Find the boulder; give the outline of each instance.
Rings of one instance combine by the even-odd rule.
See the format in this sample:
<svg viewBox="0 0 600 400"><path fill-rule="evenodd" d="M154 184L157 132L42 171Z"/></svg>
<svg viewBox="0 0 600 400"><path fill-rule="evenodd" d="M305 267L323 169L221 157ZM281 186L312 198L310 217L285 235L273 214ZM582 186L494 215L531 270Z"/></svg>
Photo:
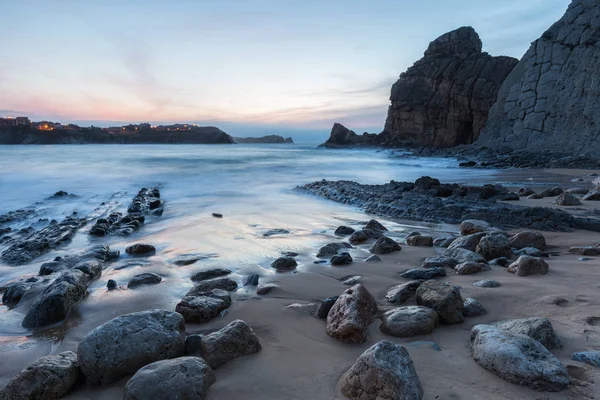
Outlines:
<svg viewBox="0 0 600 400"><path fill-rule="evenodd" d="M7 285L3 293L2 298L2 303L10 309L11 309L17 306L25 293L29 291L34 285L33 283L23 282L18 282L11 284Z"/></svg>
<svg viewBox="0 0 600 400"><path fill-rule="evenodd" d="M487 261L482 256L472 251L462 248L450 248L445 251L444 255L449 258L454 259L457 263L472 262L484 263Z"/></svg>
<svg viewBox="0 0 600 400"><path fill-rule="evenodd" d="M366 331L368 327L373 321L378 311L376 302L372 295L360 284L358 284L344 291L334 304L328 314L326 330L327 334L343 342L356 343L363 343L366 339Z"/></svg>
<svg viewBox="0 0 600 400"><path fill-rule="evenodd" d="M331 265L336 266L352 264L353 260L349 253L345 252L341 253L341 254L333 256L330 261Z"/></svg>
<svg viewBox="0 0 600 400"><path fill-rule="evenodd" d="M575 196L566 192L561 194L555 199L554 204L564 206L573 206L582 205L581 201Z"/></svg>
<svg viewBox="0 0 600 400"><path fill-rule="evenodd" d="M500 329L509 331L513 333L524 334L536 340L549 350L561 348L562 346L555 332L551 323L547 318L533 317L529 318L515 319L501 321L491 324Z"/></svg>
<svg viewBox="0 0 600 400"><path fill-rule="evenodd" d="M160 275L153 273L144 273L142 274L136 275L129 280L127 287L131 289L141 285L158 284L162 281L162 277Z"/></svg>
<svg viewBox="0 0 600 400"><path fill-rule="evenodd" d="M132 245L126 248L126 253L132 255L151 255L156 253L156 249L153 245L141 243L140 243Z"/></svg>
<svg viewBox="0 0 600 400"><path fill-rule="evenodd" d="M431 308L439 314L441 322L445 324L453 324L462 323L464 320L463 314L464 302L460 293L459 289L455 287L442 282L430 280L420 285L416 292L416 300L417 304Z"/></svg>
<svg viewBox="0 0 600 400"><path fill-rule="evenodd" d="M434 239L433 244L435 247L439 247L446 248L456 239L453 237L439 237Z"/></svg>
<svg viewBox="0 0 600 400"><path fill-rule="evenodd" d="M91 277L79 270L72 270L66 271L47 287L33 303L24 318L22 326L30 329L48 326L66 319L73 307L87 295L87 288L90 281Z"/></svg>
<svg viewBox="0 0 600 400"><path fill-rule="evenodd" d="M223 268L214 268L197 272L191 276L190 280L195 281L201 281L220 277L225 276L231 274L231 270Z"/></svg>
<svg viewBox="0 0 600 400"><path fill-rule="evenodd" d="M577 352L572 355L572 360L582 362L590 365L596 367L600 367L600 351L584 351L582 352Z"/></svg>
<svg viewBox="0 0 600 400"><path fill-rule="evenodd" d="M463 316L468 317L474 317L482 315L487 314L487 311L480 302L473 298L467 298L464 302Z"/></svg>
<svg viewBox="0 0 600 400"><path fill-rule="evenodd" d="M479 232L467 235L456 238L448 247L448 249L453 249L460 248L475 252L478 245L481 240L487 234L484 232Z"/></svg>
<svg viewBox="0 0 600 400"><path fill-rule="evenodd" d="M271 267L278 271L279 272L286 272L291 271L296 269L297 265L297 263L295 259L291 257L281 257L272 262Z"/></svg>
<svg viewBox="0 0 600 400"><path fill-rule="evenodd" d="M433 246L433 238L430 236L414 235L416 236L411 236L406 239L406 244L410 246L431 247Z"/></svg>
<svg viewBox="0 0 600 400"><path fill-rule="evenodd" d="M566 193L574 195L584 195L588 193L590 191L586 188L582 187L576 187L568 189L564 192Z"/></svg>
<svg viewBox="0 0 600 400"><path fill-rule="evenodd" d="M468 275L490 270L490 267L486 264L482 263L470 262L467 262L456 265L455 270L456 274L461 275Z"/></svg>
<svg viewBox="0 0 600 400"><path fill-rule="evenodd" d="M400 276L407 279L424 280L429 280L439 276L447 276L446 270L442 267L433 267L429 268L416 268L408 270L400 274Z"/></svg>
<svg viewBox="0 0 600 400"><path fill-rule="evenodd" d="M504 235L500 233L491 233L486 235L482 238L477 246L475 252L483 256L486 260L490 260L501 257L505 257L510 258L512 255L510 244L508 238Z"/></svg>
<svg viewBox="0 0 600 400"><path fill-rule="evenodd" d="M355 231L356 230L352 228L347 226L339 226L335 231L334 233L335 235L344 236L353 234Z"/></svg>
<svg viewBox="0 0 600 400"><path fill-rule="evenodd" d="M238 286L237 282L230 278L216 278L214 279L206 280L198 282L192 289L190 289L186 295L194 295L200 293L208 292L215 289L219 289L227 291L233 291L237 290Z"/></svg>
<svg viewBox="0 0 600 400"><path fill-rule="evenodd" d="M0 400L29 400L33 399L46 400L50 400L61 399L75 387L82 378L77 360L77 355L71 351L67 351L58 354L45 356L38 359L31 364L12 378L4 388L0 392Z"/></svg>
<svg viewBox="0 0 600 400"><path fill-rule="evenodd" d="M117 288L118 286L117 282L115 280L111 279L110 278L107 282L107 289L109 290L113 290Z"/></svg>
<svg viewBox="0 0 600 400"><path fill-rule="evenodd" d="M87 334L80 342L77 351L77 356L80 368L89 382L96 385L113 383L128 375L134 374L142 367L155 361L183 356L184 348L184 319L179 313L163 310L148 310L119 316L99 326Z"/></svg>
<svg viewBox="0 0 600 400"><path fill-rule="evenodd" d="M407 306L398 308L388 311L383 314L380 329L382 333L398 337L408 337L422 335L426 335L432 332L435 328L439 326L439 317L437 312L428 307L418 306Z"/></svg>
<svg viewBox="0 0 600 400"><path fill-rule="evenodd" d="M274 228L276 229L271 229L263 233L263 237L269 237L277 235L283 235L288 234L291 232L289 230L281 228Z"/></svg>
<svg viewBox="0 0 600 400"><path fill-rule="evenodd" d="M348 398L352 400L375 400L379 399L400 400L421 400L423 396L423 390L412 360L405 347L386 341L380 341L365 351L357 360L343 377L341 384L341 392Z"/></svg>
<svg viewBox="0 0 600 400"><path fill-rule="evenodd" d="M370 238L369 237L366 232L362 230L358 230L351 234L351 235L348 240L350 243L354 243L357 244L362 243L368 240Z"/></svg>
<svg viewBox="0 0 600 400"><path fill-rule="evenodd" d="M231 297L227 291L219 289L214 289L210 291L198 293L191 295L186 295L176 306L175 311L182 315L186 322L199 323L207 322L216 317L224 310L231 306Z"/></svg>
<svg viewBox="0 0 600 400"><path fill-rule="evenodd" d="M514 273L518 276L540 275L544 275L548 273L549 267L547 263L542 259L530 256L525 255L520 257L508 267L507 272Z"/></svg>
<svg viewBox="0 0 600 400"><path fill-rule="evenodd" d="M379 255L388 254L392 252L401 250L401 246L395 241L385 236L382 236L375 242L373 246L369 249L371 253Z"/></svg>
<svg viewBox="0 0 600 400"><path fill-rule="evenodd" d="M587 192L582 198L583 200L588 201L596 201L600 200L600 187L596 186Z"/></svg>
<svg viewBox="0 0 600 400"><path fill-rule="evenodd" d="M507 381L515 384L526 385L538 390L559 391L567 388L570 383L569 377L566 369L542 344L526 335L499 329L490 325L476 325L471 332L471 350L473 358L477 364Z"/></svg>
<svg viewBox="0 0 600 400"><path fill-rule="evenodd" d="M532 190L533 189L523 187L519 189L517 193L520 197L526 197L536 193Z"/></svg>
<svg viewBox="0 0 600 400"><path fill-rule="evenodd" d="M243 278L243 285L246 286L257 286L259 283L260 275L256 274L252 274Z"/></svg>
<svg viewBox="0 0 600 400"><path fill-rule="evenodd" d="M478 281L473 284L474 286L488 288L494 288L499 287L502 285L498 282L493 280L480 280L482 281Z"/></svg>
<svg viewBox="0 0 600 400"><path fill-rule="evenodd" d="M542 198L550 197L554 197L558 196L563 193L563 189L559 187L552 187L554 188L550 188L543 191L539 194Z"/></svg>
<svg viewBox="0 0 600 400"><path fill-rule="evenodd" d="M339 296L331 296L333 297L324 298L326 299L322 300L317 310L316 314L318 318L322 319L326 319L331 309L337 300Z"/></svg>
<svg viewBox="0 0 600 400"><path fill-rule="evenodd" d="M147 365L136 372L126 384L124 393L123 400L144 400L148 399L159 400L181 399L198 400L205 400L208 389L216 380L213 370L202 358L189 356L168 360L160 360Z"/></svg>
<svg viewBox="0 0 600 400"><path fill-rule="evenodd" d="M422 264L422 268L442 267L454 269L457 264L456 260L452 258L445 256L433 256L431 257L427 257Z"/></svg>
<svg viewBox="0 0 600 400"><path fill-rule="evenodd" d="M243 321L238 319L233 321L220 330L203 336L201 340L202 356L211 368L215 369L238 357L253 354L259 352L262 348L259 340L250 327Z"/></svg>
<svg viewBox="0 0 600 400"><path fill-rule="evenodd" d="M491 225L485 221L479 220L469 219L471 220L465 220L461 223L460 228L460 232L461 236L471 235L472 234L481 232L485 232L491 228Z"/></svg>
<svg viewBox="0 0 600 400"><path fill-rule="evenodd" d="M402 304L407 301L410 297L414 296L417 288L425 281L421 279L407 282L393 287L388 291L386 296L386 300L391 303Z"/></svg>
<svg viewBox="0 0 600 400"><path fill-rule="evenodd" d="M379 222L377 220L371 219L373 220L368 221L366 225L363 228L363 230L371 230L373 231L384 232L389 230Z"/></svg>

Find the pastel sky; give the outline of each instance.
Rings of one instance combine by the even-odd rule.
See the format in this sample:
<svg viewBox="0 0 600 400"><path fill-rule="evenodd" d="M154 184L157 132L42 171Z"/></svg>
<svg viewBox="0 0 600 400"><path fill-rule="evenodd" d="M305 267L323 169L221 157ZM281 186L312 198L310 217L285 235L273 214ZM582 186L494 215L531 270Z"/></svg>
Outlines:
<svg viewBox="0 0 600 400"><path fill-rule="evenodd" d="M2 11L0 15L0 113L71 122L87 122L105 125L114 122L199 122L228 127L234 135L264 131L322 131L339 121L358 131L380 132L384 123L390 88L400 73L421 57L429 42L445 32L464 25L472 25L481 36L486 51L493 55L522 56L529 44L564 13L570 0L182 0L174 1L152 0L0 0Z"/></svg>

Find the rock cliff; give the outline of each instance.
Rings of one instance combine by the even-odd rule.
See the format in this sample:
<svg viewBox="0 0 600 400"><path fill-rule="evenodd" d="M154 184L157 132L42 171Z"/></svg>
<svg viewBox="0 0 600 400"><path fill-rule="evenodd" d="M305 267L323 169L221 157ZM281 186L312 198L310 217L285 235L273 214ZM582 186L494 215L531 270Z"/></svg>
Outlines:
<svg viewBox="0 0 600 400"><path fill-rule="evenodd" d="M600 121L600 2L596 0L573 0L562 18L549 28L529 49L502 85L496 102L490 111L488 121L478 144L493 148L529 152L597 156L599 147Z"/></svg>

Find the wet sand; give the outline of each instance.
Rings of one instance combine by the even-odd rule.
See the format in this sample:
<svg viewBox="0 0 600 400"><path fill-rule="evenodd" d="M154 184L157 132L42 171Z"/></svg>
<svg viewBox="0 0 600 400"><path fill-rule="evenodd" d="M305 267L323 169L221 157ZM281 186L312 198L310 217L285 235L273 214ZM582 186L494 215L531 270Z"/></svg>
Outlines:
<svg viewBox="0 0 600 400"><path fill-rule="evenodd" d="M323 233L316 238L308 230L303 241L293 236L299 232L265 241L263 252L267 259L281 249L300 252L298 273L277 274L257 264L240 270L236 278L251 272L262 273L261 283L273 282L281 286L263 296L256 296L254 288L242 288L232 296L233 303L224 316L205 324L187 324L187 333L211 332L236 319L243 319L253 328L261 341L264 350L254 355L238 358L216 370L217 381L210 389L207 399L343 399L338 390L339 379L366 348L383 339L406 345L415 365L427 399L600 399L600 369L570 360L573 351L600 350L600 256L578 262L579 256L567 252L570 246L600 244L600 233L581 231L569 233L543 232L550 250L560 252L548 260L550 272L543 276L517 277L496 266L492 270L473 275L459 276L448 270L448 277L440 279L460 286L463 298L474 297L489 311L487 315L466 319L463 324L441 326L429 335L410 338L396 338L381 334L378 319L369 327L367 343L359 345L344 344L326 335L324 320L315 319L310 313L322 298L341 294L347 287L336 279L347 275L362 275L361 282L375 297L381 310L395 307L384 300L389 287L407 281L399 276L399 272L420 266L425 257L443 253L443 249L402 246L402 251L382 257L382 263L364 263L370 244L364 244L351 251L354 261L352 265L337 267L311 263L320 245L336 240L331 234L337 225L331 220L317 222L313 230ZM188 267L174 267L167 261L177 253L188 251L203 252L207 238L206 229L191 221L188 226L175 232L160 224L145 226L165 241L150 267L137 266L125 271L129 274L160 271L165 277L160 285L109 293L103 286L116 272L114 263L91 287L91 296L78 305L65 324L31 337L27 331L1 341L0 385L37 358L46 354L75 349L85 334L100 324L121 314L155 308L172 309L193 283L187 279L192 273L208 266L237 267L234 259L207 259ZM549 317L563 345L562 349L552 351L567 368L574 379L570 389L557 393L540 392L506 382L477 365L470 356L469 344L470 330L474 325L510 318L533 317ZM579 182L569 183L571 177L585 175L591 171L580 171L573 175L554 172L511 170L505 174L514 174L516 183L529 175L542 174L533 181L541 188L560 183L566 188L580 186ZM66 399L120 399L126 379L112 385L97 388L85 385L68 395ZM413 221L404 226L379 219L392 230L389 235L398 240L414 229L437 236L444 232L458 232L458 226L420 224ZM217 229L211 219L208 240L218 242L220 235L232 238L223 248L235 245L235 235L250 234L239 230L242 226ZM473 286L474 281L493 278L503 285L497 288L481 288ZM521 200L518 204L534 206L549 206L553 199ZM590 202L583 206L563 208L575 213L592 211L597 202ZM339 222L359 223L371 217L352 212L353 220L340 218ZM184 237L189 245L174 250L167 239L180 244ZM10 318L20 323L22 316L17 309ZM551 297L566 298L566 303L555 305ZM115 241L114 245L120 249L127 241ZM429 342L435 342L442 350L437 352ZM10 313L2 306L0 313Z"/></svg>

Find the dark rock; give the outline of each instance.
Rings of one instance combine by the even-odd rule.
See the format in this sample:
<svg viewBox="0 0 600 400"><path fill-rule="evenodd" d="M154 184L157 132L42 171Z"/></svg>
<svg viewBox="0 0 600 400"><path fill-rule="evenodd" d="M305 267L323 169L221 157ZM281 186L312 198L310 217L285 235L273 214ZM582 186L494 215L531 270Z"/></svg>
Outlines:
<svg viewBox="0 0 600 400"><path fill-rule="evenodd" d="M577 246L569 248L569 252L581 255L588 256L595 256L600 255L600 251L597 247L591 246Z"/></svg>
<svg viewBox="0 0 600 400"><path fill-rule="evenodd" d="M220 213L212 213L212 216L216 218L223 218L223 215Z"/></svg>
<svg viewBox="0 0 600 400"><path fill-rule="evenodd" d="M432 247L433 245L433 238L430 236L426 236L417 235L409 237L406 240L406 244L410 246Z"/></svg>
<svg viewBox="0 0 600 400"><path fill-rule="evenodd" d="M385 236L383 236L377 240L373 246L369 249L371 253L379 255L388 254L392 252L401 250L401 246L395 241Z"/></svg>
<svg viewBox="0 0 600 400"><path fill-rule="evenodd" d="M320 304L317 310L317 317L321 319L326 319L329 312L339 297L340 296L333 296L331 297L325 298Z"/></svg>
<svg viewBox="0 0 600 400"><path fill-rule="evenodd" d="M600 351L584 351L582 352L577 352L572 355L572 360L582 362L590 365L596 367L600 367Z"/></svg>
<svg viewBox="0 0 600 400"><path fill-rule="evenodd" d="M331 265L337 266L351 264L353 260L349 253L345 252L344 252L339 255L336 255L331 258Z"/></svg>
<svg viewBox="0 0 600 400"><path fill-rule="evenodd" d="M456 239L453 237L439 237L434 239L433 244L435 247L439 247L446 248Z"/></svg>
<svg viewBox="0 0 600 400"><path fill-rule="evenodd" d="M464 162L460 162L459 164L459 167L473 167L477 165L477 162L475 161L468 161Z"/></svg>
<svg viewBox="0 0 600 400"><path fill-rule="evenodd" d="M128 288L134 288L141 285L153 284L157 284L161 282L163 278L159 275L154 273L145 273L134 276L130 279L127 285Z"/></svg>
<svg viewBox="0 0 600 400"><path fill-rule="evenodd" d="M371 255L365 259L365 262L370 262L368 263L377 262L381 262L381 258L377 255Z"/></svg>
<svg viewBox="0 0 600 400"><path fill-rule="evenodd" d="M539 258L528 256L520 256L517 260L510 265L507 270L509 272L514 273L518 276L540 275L544 275L548 273L549 268L548 264L543 260Z"/></svg>
<svg viewBox="0 0 600 400"><path fill-rule="evenodd" d="M543 191L539 194L542 198L549 197L554 197L558 196L563 193L563 189L559 187L552 187L554 188L547 189Z"/></svg>
<svg viewBox="0 0 600 400"><path fill-rule="evenodd" d="M474 317L482 315L487 314L487 311L480 302L479 302L473 298L466 298L463 304L464 305L463 314L466 317Z"/></svg>
<svg viewBox="0 0 600 400"><path fill-rule="evenodd" d="M574 195L584 195L588 193L590 191L586 188L582 187L574 187L576 188L571 188L566 190L565 193L571 194Z"/></svg>
<svg viewBox="0 0 600 400"><path fill-rule="evenodd" d="M140 243L132 245L126 248L126 253L132 255L151 255L156 253L156 249L153 245L141 243Z"/></svg>
<svg viewBox="0 0 600 400"><path fill-rule="evenodd" d="M504 268L507 268L509 263L509 259L505 257L501 257L492 260L488 263L491 265L497 265Z"/></svg>
<svg viewBox="0 0 600 400"><path fill-rule="evenodd" d="M352 286L358 283L362 278L362 276L358 275L349 275L351 276L346 276L339 279L343 285Z"/></svg>
<svg viewBox="0 0 600 400"><path fill-rule="evenodd" d="M398 337L408 337L420 335L426 335L432 332L435 328L439 326L439 317L437 312L430 308L421 306L407 306L393 309L383 314L380 329L382 333Z"/></svg>
<svg viewBox="0 0 600 400"><path fill-rule="evenodd" d="M456 274L461 275L468 275L477 273L489 270L490 268L489 266L483 263L470 262L466 262L457 265L454 269L455 269Z"/></svg>
<svg viewBox="0 0 600 400"><path fill-rule="evenodd" d="M263 233L263 237L268 237L272 236L277 235L289 234L290 232L289 230L280 228L276 228L278 229L273 229L266 231L268 232Z"/></svg>
<svg viewBox="0 0 600 400"><path fill-rule="evenodd" d="M521 249L527 247L533 247L542 250L546 249L546 242L544 237L541 233L537 232L519 232L511 237L509 243L511 248Z"/></svg>
<svg viewBox="0 0 600 400"><path fill-rule="evenodd" d="M478 281L473 284L475 286L489 288L494 288L499 287L502 285L498 282L493 280L480 280L482 281Z"/></svg>
<svg viewBox="0 0 600 400"><path fill-rule="evenodd" d="M348 240L349 240L350 243L362 243L368 240L370 238L369 237L365 231L360 230L353 233L352 233Z"/></svg>
<svg viewBox="0 0 600 400"><path fill-rule="evenodd" d="M454 259L457 263L472 262L485 263L486 261L482 256L472 251L462 248L450 248L445 251L444 256Z"/></svg>
<svg viewBox="0 0 600 400"><path fill-rule="evenodd" d="M191 355L199 357L202 357L201 340L203 336L202 334L189 334L185 339L185 346L184 355Z"/></svg>
<svg viewBox="0 0 600 400"><path fill-rule="evenodd" d="M586 201L595 201L600 200L600 187L598 186L596 186L583 196L582 199Z"/></svg>
<svg viewBox="0 0 600 400"><path fill-rule="evenodd" d="M77 360L77 355L71 351L67 351L54 355L49 355L39 358L12 378L4 388L0 392L0 399L5 400L29 400L34 399L47 400L58 399L62 398L74 388L81 379L81 375Z"/></svg>
<svg viewBox="0 0 600 400"><path fill-rule="evenodd" d="M180 357L172 360L160 360L147 365L137 371L125 386L123 400L135 400L150 399L157 400L180 399L205 399L209 388L216 380L213 370L201 357Z"/></svg>
<svg viewBox="0 0 600 400"><path fill-rule="evenodd" d="M146 365L159 360L174 358L183 355L184 349L184 318L179 314L174 312L162 310L149 310L120 316L111 320L89 332L79 344L77 352L78 360L81 370L89 382L96 385L112 383L128 375L133 374Z"/></svg>
<svg viewBox="0 0 600 400"><path fill-rule="evenodd" d="M266 283L268 284L259 285L256 290L256 294L259 295L265 295L269 293L274 289L278 287L279 286L273 283Z"/></svg>
<svg viewBox="0 0 600 400"><path fill-rule="evenodd" d="M400 276L407 279L424 280L429 280L434 278L438 276L447 276L446 270L442 267L432 267L430 268L416 268L408 270L400 274Z"/></svg>
<svg viewBox="0 0 600 400"><path fill-rule="evenodd" d="M256 286L259 284L259 280L260 276L257 274L251 274L253 275L246 276L243 281L244 286Z"/></svg>
<svg viewBox="0 0 600 400"><path fill-rule="evenodd" d="M233 291L237 290L238 286L237 282L230 278L217 278L213 279L200 281L191 289L190 289L186 295L194 295L199 293L208 292L214 289L219 289L227 291Z"/></svg>
<svg viewBox="0 0 600 400"><path fill-rule="evenodd" d="M421 400L423 396L423 390L412 360L405 347L386 341L380 341L365 351L357 360L343 377L341 384L341 391L349 399L367 399Z"/></svg>
<svg viewBox="0 0 600 400"><path fill-rule="evenodd" d="M110 279L107 283L107 289L109 290L113 290L117 288L118 286L117 282L115 280Z"/></svg>
<svg viewBox="0 0 600 400"><path fill-rule="evenodd" d="M378 311L376 302L372 295L361 285L358 284L345 291L336 301L328 314L326 330L327 334L343 342L356 343L363 343L366 339L366 331L368 327L373 321Z"/></svg>
<svg viewBox="0 0 600 400"><path fill-rule="evenodd" d="M363 230L371 230L373 231L384 232L389 230L379 222L377 220L371 219L363 228Z"/></svg>
<svg viewBox="0 0 600 400"><path fill-rule="evenodd" d="M528 188L520 188L517 193L520 197L526 197L536 193L532 189Z"/></svg>
<svg viewBox="0 0 600 400"><path fill-rule="evenodd" d="M355 231L356 230L352 228L347 226L340 226L335 230L334 234L342 236L350 235L354 233Z"/></svg>
<svg viewBox="0 0 600 400"><path fill-rule="evenodd" d="M443 267L454 269L457 264L456 260L449 257L443 256L434 256L430 257L427 257L422 264L422 268Z"/></svg>
<svg viewBox="0 0 600 400"><path fill-rule="evenodd" d="M407 301L410 297L414 296L417 289L425 280L419 279L421 280L416 280L397 285L389 289L386 296L386 300L391 303L402 304Z"/></svg>
<svg viewBox="0 0 600 400"><path fill-rule="evenodd" d="M562 194L558 196L554 202L554 204L555 204L563 206L573 206L582 205L581 201L575 196L571 194L567 193L562 193Z"/></svg>
<svg viewBox="0 0 600 400"><path fill-rule="evenodd" d="M34 286L33 283L23 282L18 282L11 284L7 285L5 290L2 296L2 303L10 309L11 309L17 306L25 293L27 292Z"/></svg>
<svg viewBox="0 0 600 400"><path fill-rule="evenodd" d="M205 259L216 258L218 254L210 253L206 253L204 254L186 254L175 257L171 262L173 264L179 266L185 266L194 264L199 261Z"/></svg>
<svg viewBox="0 0 600 400"><path fill-rule="evenodd" d="M481 240L487 234L484 232L479 232L467 235L456 238L448 247L448 249L462 248L470 251L475 252L478 245Z"/></svg>
<svg viewBox="0 0 600 400"><path fill-rule="evenodd" d="M439 314L441 323L452 324L462 323L464 320L463 314L464 302L461 296L459 289L446 283L429 280L420 285L416 292L416 300L418 305L429 307L433 309Z"/></svg>
<svg viewBox="0 0 600 400"><path fill-rule="evenodd" d="M260 342L258 338L250 327L243 321L238 319L233 321L220 330L203 336L201 340L202 356L211 368L215 369L236 358L242 356L250 355L256 353L262 349Z"/></svg>
<svg viewBox="0 0 600 400"><path fill-rule="evenodd" d="M231 297L227 291L219 289L214 289L210 291L195 293L191 295L186 295L176 306L175 311L182 315L186 322L201 323L207 322L216 317L224 310L231 306Z"/></svg>
<svg viewBox="0 0 600 400"><path fill-rule="evenodd" d="M271 267L277 270L277 272L287 272L296 269L297 265L297 263L295 259L290 257L281 257L277 259L271 264Z"/></svg>
<svg viewBox="0 0 600 400"><path fill-rule="evenodd" d="M504 235L500 233L490 233L481 238L478 244L475 251L479 254L483 256L486 260L490 260L495 259L501 257L505 257L509 258L512 254L510 244L508 238Z"/></svg>
<svg viewBox="0 0 600 400"><path fill-rule="evenodd" d="M519 250L513 249L512 248L512 253L518 256L524 255L536 257L548 256L548 254L543 252L536 248L532 247L527 247Z"/></svg>
<svg viewBox="0 0 600 400"><path fill-rule="evenodd" d="M488 222L481 220L469 219L471 220L465 220L461 222L460 228L460 232L461 236L469 235L481 232L485 232L491 228L490 224Z"/></svg>
<svg viewBox="0 0 600 400"><path fill-rule="evenodd" d="M209 270L200 271L191 276L191 281L201 281L215 278L225 276L231 274L232 270L221 268L207 269Z"/></svg>
<svg viewBox="0 0 600 400"><path fill-rule="evenodd" d="M542 345L537 341L526 335L499 329L490 325L476 325L471 332L471 350L473 358L477 364L509 382L516 384L526 385L538 390L559 391L567 388L570 382L567 371L561 363Z"/></svg>

